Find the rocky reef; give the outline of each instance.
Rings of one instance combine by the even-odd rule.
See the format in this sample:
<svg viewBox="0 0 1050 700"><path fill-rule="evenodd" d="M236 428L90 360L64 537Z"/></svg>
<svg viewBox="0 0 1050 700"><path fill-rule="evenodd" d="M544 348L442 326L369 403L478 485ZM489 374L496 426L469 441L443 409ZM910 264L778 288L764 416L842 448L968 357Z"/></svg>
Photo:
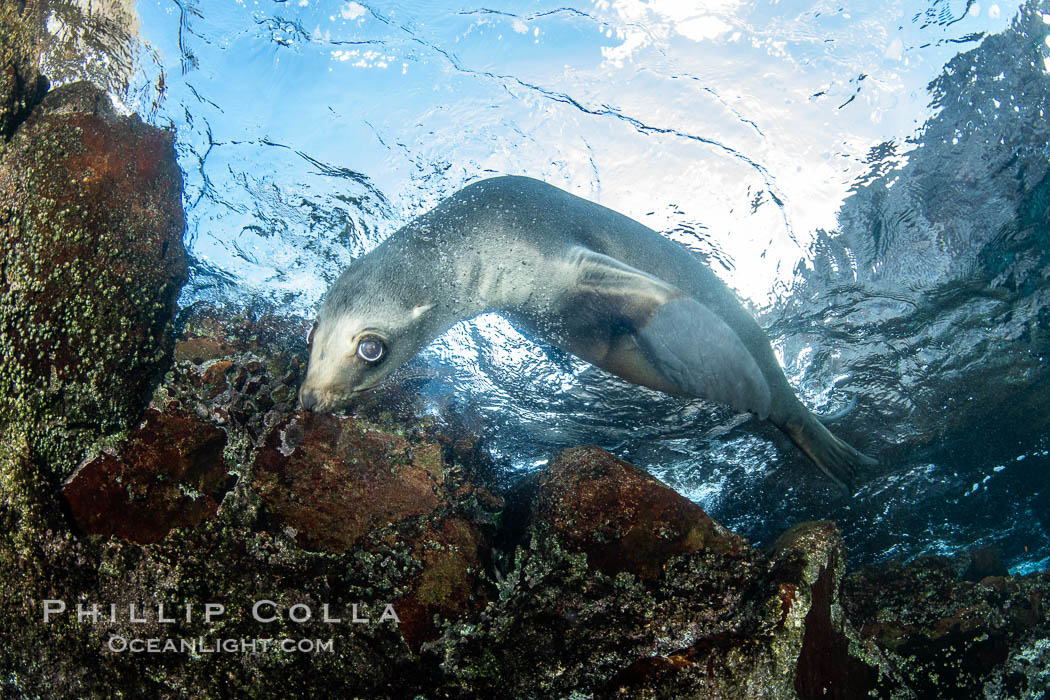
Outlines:
<svg viewBox="0 0 1050 700"><path fill-rule="evenodd" d="M766 548L756 548L651 476L596 447L575 447L555 454L548 466L504 489L479 440L455 419L422 415L409 373L343 418L297 412L293 396L305 361L302 323L261 311L195 307L184 313L171 365L136 426L101 438L59 488L48 486L40 456L10 422L3 447L3 624L10 642L0 649L5 691L17 695L206 697L332 694L371 697L901 697L1039 697L1047 682L1048 574L1009 577L977 555L970 567L942 558L846 572L846 551L834 522L801 523Z"/></svg>
<svg viewBox="0 0 1050 700"><path fill-rule="evenodd" d="M508 485L465 417L423 409L411 369L357 404L346 418L297 411L295 394L305 368L305 322L262 305L234 310L200 304L178 311L175 301L186 276L180 180L170 135L116 114L102 92L82 82L47 93L24 43L3 43L0 90L0 518L0 693L16 697L479 697L1039 697L1050 681L1049 573L1010 577L978 555L968 567L946 559L927 559L846 573L847 553L834 522L801 523L766 548L756 548L645 472L595 447L567 448L529 477ZM27 9L16 2L0 11L3 29Z"/></svg>

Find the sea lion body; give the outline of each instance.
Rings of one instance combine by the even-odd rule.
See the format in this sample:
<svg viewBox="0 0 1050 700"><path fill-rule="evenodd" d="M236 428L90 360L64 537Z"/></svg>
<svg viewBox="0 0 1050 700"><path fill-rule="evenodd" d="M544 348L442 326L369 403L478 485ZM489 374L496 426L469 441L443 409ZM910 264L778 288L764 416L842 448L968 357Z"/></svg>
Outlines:
<svg viewBox="0 0 1050 700"><path fill-rule="evenodd" d="M832 435L796 397L772 351L767 336L724 283L693 254L637 221L534 179L501 176L470 185L404 227L343 272L326 295L313 332L308 373L300 394L304 408L323 411L341 409L354 394L371 388L455 323L485 312L499 312L519 328L631 382L671 394L716 400L775 423L840 485L852 491L858 467L875 463ZM376 361L361 351L362 339L383 356Z"/></svg>

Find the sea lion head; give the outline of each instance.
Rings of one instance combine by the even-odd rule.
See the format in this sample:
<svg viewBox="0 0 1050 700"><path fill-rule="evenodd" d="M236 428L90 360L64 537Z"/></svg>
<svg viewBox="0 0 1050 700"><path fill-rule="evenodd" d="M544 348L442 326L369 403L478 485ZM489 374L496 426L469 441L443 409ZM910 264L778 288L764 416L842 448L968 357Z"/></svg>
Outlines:
<svg viewBox="0 0 1050 700"><path fill-rule="evenodd" d="M322 412L333 412L345 408L356 395L373 388L413 357L441 332L441 323L435 319L435 304L422 298L397 281L397 275L378 275L374 265L355 263L342 274L326 295L309 336L309 360L307 374L300 391L300 400L304 409Z"/></svg>

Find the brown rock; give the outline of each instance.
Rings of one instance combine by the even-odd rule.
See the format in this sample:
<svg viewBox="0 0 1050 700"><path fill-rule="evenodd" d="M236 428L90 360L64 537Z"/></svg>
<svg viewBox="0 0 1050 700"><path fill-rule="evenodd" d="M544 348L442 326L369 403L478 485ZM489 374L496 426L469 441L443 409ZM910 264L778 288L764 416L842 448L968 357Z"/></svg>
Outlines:
<svg viewBox="0 0 1050 700"><path fill-rule="evenodd" d="M234 363L231 361L221 361L213 364L206 369L203 374L201 379L202 383L209 387L209 398L214 398L226 390L227 386L226 373L232 368Z"/></svg>
<svg viewBox="0 0 1050 700"><path fill-rule="evenodd" d="M438 507L442 465L440 448L435 444L413 445L403 437L356 422L328 415L300 412L274 429L255 461L254 485L267 507L286 526L295 529L297 542L305 548L336 553L344 552L373 530L414 517L430 514Z"/></svg>
<svg viewBox="0 0 1050 700"><path fill-rule="evenodd" d="M176 361L187 361L197 364L229 355L236 352L236 348L230 344L206 337L193 337L180 340L175 344L174 357Z"/></svg>
<svg viewBox="0 0 1050 700"><path fill-rule="evenodd" d="M705 550L722 554L737 553L750 547L745 539L727 530L708 516L699 506L684 498L652 476L596 447L567 449L557 454L539 478L532 516L533 523L545 522L571 546L587 553L592 565L611 576L626 570L649 582L659 576L666 561L675 555Z"/></svg>
<svg viewBox="0 0 1050 700"><path fill-rule="evenodd" d="M274 427L254 464L254 484L268 512L282 528L290 528L298 545L308 549L344 554L347 550L406 551L418 573L405 580L406 593L394 602L405 641L413 651L440 634L434 616L455 619L480 609L487 598L478 578L483 554L490 547L482 525L475 521L465 504L487 504L498 507L502 503L485 489L458 481L447 473L441 445L435 440L407 437L359 420L301 412Z"/></svg>
<svg viewBox="0 0 1050 700"><path fill-rule="evenodd" d="M481 568L480 556L488 547L476 525L458 517L444 518L436 530L427 530L414 542L414 555L422 561L423 571L411 584L409 593L394 603L401 625L402 634L410 649L417 653L423 643L437 638L440 632L434 618L456 619L479 611L487 600L475 574Z"/></svg>
<svg viewBox="0 0 1050 700"><path fill-rule="evenodd" d="M83 463L64 485L62 492L78 529L89 534L116 535L141 545L160 541L175 528L196 525L216 514L218 503L228 489L226 468L222 455L226 440L225 434L192 415L178 412L164 413L149 408L142 423L115 453L103 453Z"/></svg>

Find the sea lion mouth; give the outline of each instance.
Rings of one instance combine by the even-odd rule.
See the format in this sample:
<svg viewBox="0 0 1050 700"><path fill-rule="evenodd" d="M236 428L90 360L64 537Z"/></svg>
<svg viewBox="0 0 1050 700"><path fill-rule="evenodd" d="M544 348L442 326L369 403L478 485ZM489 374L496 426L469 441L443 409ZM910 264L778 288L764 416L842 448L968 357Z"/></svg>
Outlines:
<svg viewBox="0 0 1050 700"><path fill-rule="evenodd" d="M319 413L336 413L343 412L353 404L355 400L365 393L373 389L379 382L367 386L344 390L313 390L306 386L301 389L299 397L302 408L309 411Z"/></svg>

